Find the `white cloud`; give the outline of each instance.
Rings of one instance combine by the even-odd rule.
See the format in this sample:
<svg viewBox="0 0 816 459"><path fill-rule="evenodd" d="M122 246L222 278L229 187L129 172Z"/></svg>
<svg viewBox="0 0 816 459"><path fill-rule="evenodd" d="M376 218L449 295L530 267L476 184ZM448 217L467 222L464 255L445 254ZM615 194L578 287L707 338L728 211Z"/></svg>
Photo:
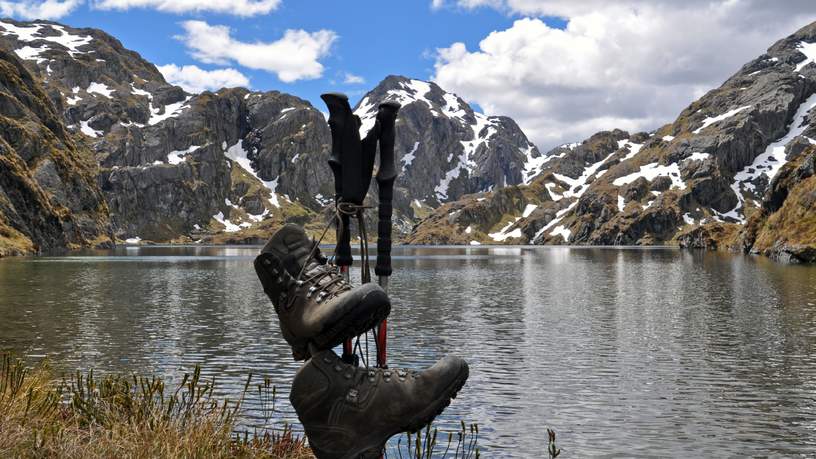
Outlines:
<svg viewBox="0 0 816 459"><path fill-rule="evenodd" d="M39 19L58 19L67 15L84 2L81 0L55 0L33 1L10 1L0 0L0 17L11 17L28 20Z"/></svg>
<svg viewBox="0 0 816 459"><path fill-rule="evenodd" d="M244 17L267 14L280 6L281 0L94 0L93 7L106 10L127 10L133 8L148 8L170 13L207 12L231 14Z"/></svg>
<svg viewBox="0 0 816 459"><path fill-rule="evenodd" d="M180 86L186 91L193 93L198 93L208 90L217 90L226 87L249 87L249 79L242 73L232 68L209 70L202 69L195 65L187 65L180 67L174 64L168 64L157 67L167 81L174 85Z"/></svg>
<svg viewBox="0 0 816 459"><path fill-rule="evenodd" d="M344 75L344 79L343 83L346 84L364 84L366 80L361 76L355 75L351 73L347 72Z"/></svg>
<svg viewBox="0 0 816 459"><path fill-rule="evenodd" d="M257 42L249 43L238 41L231 36L231 31L228 26L210 25L203 21L190 20L182 23L186 33L178 38L185 43L194 57L202 62L223 65L234 62L246 67L275 73L282 82L292 82L302 79L313 79L322 76L324 67L318 60L328 55L331 46L338 36L333 31L323 30L312 32L301 30L287 30L282 38L273 42Z"/></svg>
<svg viewBox="0 0 816 459"><path fill-rule="evenodd" d="M761 0L691 0L683 2L664 0L627 0L614 3L600 0L575 1L561 0L507 0L501 3L490 0L461 0L455 4L463 8L490 6L512 14L564 17L568 22L566 30L551 28L538 18L519 18L507 30L494 31L480 42L478 50L469 50L460 42L438 50L434 80L443 87L479 104L488 114L505 114L514 118L539 147L546 149L560 143L582 139L601 129L650 130L673 120L686 105L709 89L717 86L746 62L764 52L772 43L811 21L816 10L816 3L797 0L786 2L765 2Z"/></svg>

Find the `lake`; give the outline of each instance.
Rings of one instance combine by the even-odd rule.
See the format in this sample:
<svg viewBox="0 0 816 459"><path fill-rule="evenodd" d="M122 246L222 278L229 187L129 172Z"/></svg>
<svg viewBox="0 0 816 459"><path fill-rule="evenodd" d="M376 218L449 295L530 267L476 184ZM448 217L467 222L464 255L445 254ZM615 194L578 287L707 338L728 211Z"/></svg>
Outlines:
<svg viewBox="0 0 816 459"><path fill-rule="evenodd" d="M438 420L441 429L456 429L459 419L479 423L482 457L545 457L546 427L556 430L563 457L659 457L796 456L816 453L816 267L782 265L757 257L655 248L484 247L395 247L389 358L391 367L423 368L447 353L459 354L471 364L471 377L459 396ZM200 362L206 375L215 375L220 393L238 393L249 373L271 377L279 390L274 427L297 419L288 403L289 383L298 366L280 335L273 310L256 277L251 262L259 247L147 246L75 253L66 256L0 259L0 350L12 350L32 363L48 355L59 370L88 369L160 374L176 380ZM267 424L256 405L247 405L247 426Z"/></svg>

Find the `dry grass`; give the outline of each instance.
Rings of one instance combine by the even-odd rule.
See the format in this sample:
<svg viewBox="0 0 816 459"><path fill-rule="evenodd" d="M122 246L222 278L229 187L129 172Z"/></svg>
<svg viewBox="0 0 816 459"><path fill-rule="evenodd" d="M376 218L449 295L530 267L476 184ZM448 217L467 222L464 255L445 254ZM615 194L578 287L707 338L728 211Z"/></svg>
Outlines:
<svg viewBox="0 0 816 459"><path fill-rule="evenodd" d="M53 457L68 458L226 458L315 459L305 439L294 434L288 426L273 432L250 433L237 427L243 404L248 396L259 396L264 417L268 420L274 415L276 390L268 378L254 385L250 376L237 400L219 399L213 395L214 382L202 380L200 368L196 367L192 374L185 374L180 386L169 388L160 378L110 375L98 379L91 371L86 374L78 372L65 379L56 379L47 362L30 369L21 361L3 353L0 363L0 457L29 458ZM440 432L431 426L414 436L408 434L399 438L395 446L385 451L386 457L421 459L436 457L459 459L479 458L478 425L461 423L460 432Z"/></svg>
<svg viewBox="0 0 816 459"><path fill-rule="evenodd" d="M235 434L236 424L245 396L250 392L251 376L247 381L239 400L219 400L213 396L213 384L202 380L199 368L186 376L178 388L169 389L159 378L108 376L98 379L91 372L86 375L79 373L57 382L46 363L29 370L19 361L5 354L0 367L0 457L131 458L219 458L223 457L266 458L314 458L304 440L296 436L287 427L281 432L256 435ZM258 385L259 393L265 385Z"/></svg>

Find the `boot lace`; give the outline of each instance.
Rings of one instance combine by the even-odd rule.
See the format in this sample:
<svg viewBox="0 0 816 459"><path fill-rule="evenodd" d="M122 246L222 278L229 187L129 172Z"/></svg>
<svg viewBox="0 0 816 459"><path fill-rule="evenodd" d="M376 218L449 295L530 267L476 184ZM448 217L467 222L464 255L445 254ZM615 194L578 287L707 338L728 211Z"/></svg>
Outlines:
<svg viewBox="0 0 816 459"><path fill-rule="evenodd" d="M319 251L319 241L313 241L313 247L302 268L294 284L295 288L305 285L309 285L306 295L306 299L316 295L315 302L320 304L323 300L338 296L343 292L351 290L351 285L347 283L336 266L328 264L328 259ZM295 295L291 295L289 299L287 307L291 307L295 299Z"/></svg>

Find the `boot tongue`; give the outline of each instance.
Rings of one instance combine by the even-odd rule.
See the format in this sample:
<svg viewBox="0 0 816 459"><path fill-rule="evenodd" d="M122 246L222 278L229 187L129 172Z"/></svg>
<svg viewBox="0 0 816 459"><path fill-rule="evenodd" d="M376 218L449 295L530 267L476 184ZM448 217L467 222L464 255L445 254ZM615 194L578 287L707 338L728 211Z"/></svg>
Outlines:
<svg viewBox="0 0 816 459"><path fill-rule="evenodd" d="M263 248L261 252L271 252L282 261L283 265L292 277L297 277L300 273L304 264L308 260L310 265L316 262L308 259L313 247L313 243L302 228L294 224L287 224L277 231Z"/></svg>

